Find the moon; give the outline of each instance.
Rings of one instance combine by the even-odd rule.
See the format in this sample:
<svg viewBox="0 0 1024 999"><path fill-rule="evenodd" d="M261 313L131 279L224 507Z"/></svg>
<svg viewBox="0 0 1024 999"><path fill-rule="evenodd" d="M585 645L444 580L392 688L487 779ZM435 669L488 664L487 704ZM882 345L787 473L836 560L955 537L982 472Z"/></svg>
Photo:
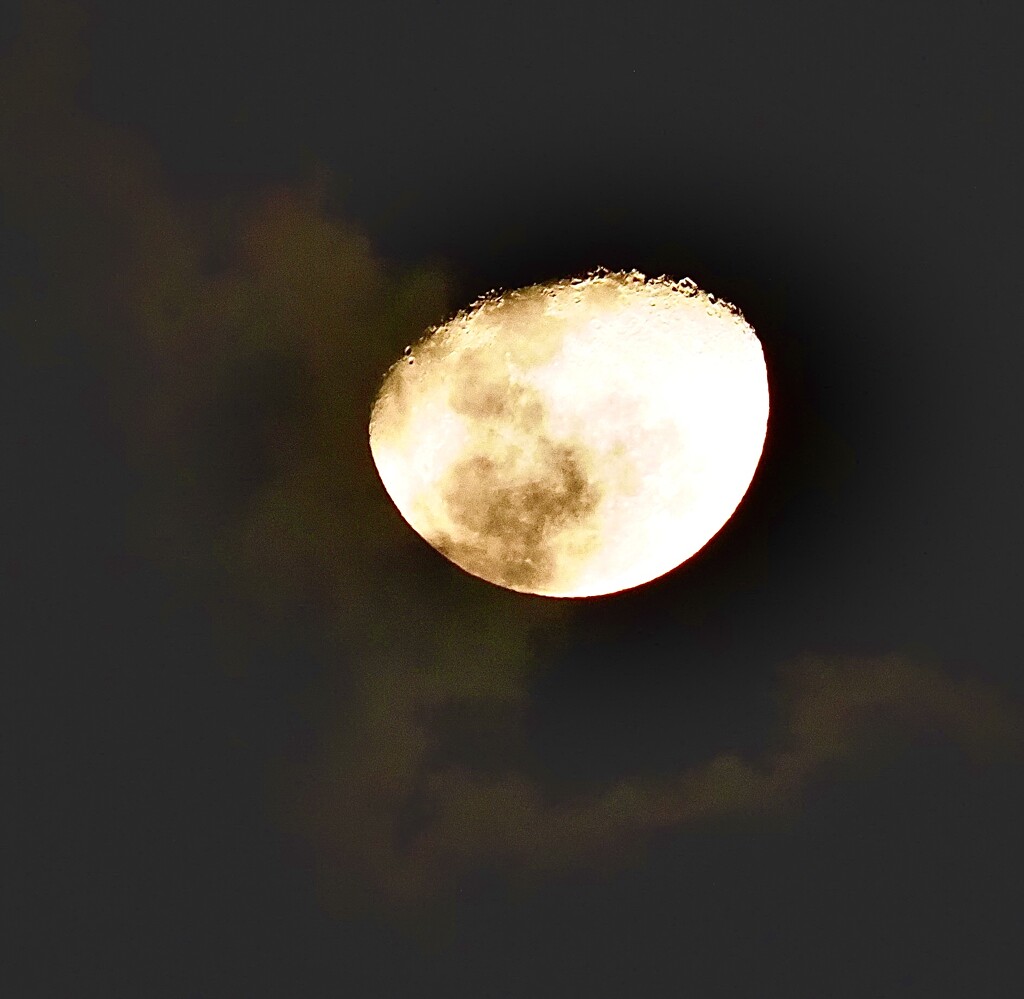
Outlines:
<svg viewBox="0 0 1024 999"><path fill-rule="evenodd" d="M466 572L513 591L555 597L590 597L631 589L672 571L704 547L733 514L751 482L763 449L769 410L767 374L761 344L738 308L699 289L692 281L599 269L589 274L484 297L409 347L384 376L370 414L370 449L383 486L405 521L429 544Z"/></svg>

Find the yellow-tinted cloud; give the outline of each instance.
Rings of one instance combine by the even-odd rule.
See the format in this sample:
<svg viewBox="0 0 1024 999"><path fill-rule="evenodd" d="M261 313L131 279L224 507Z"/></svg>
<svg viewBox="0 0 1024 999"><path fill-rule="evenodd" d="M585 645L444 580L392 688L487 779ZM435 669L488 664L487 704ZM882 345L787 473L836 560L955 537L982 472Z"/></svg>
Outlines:
<svg viewBox="0 0 1024 999"><path fill-rule="evenodd" d="M376 765L363 758L363 782L337 783L327 774L314 786L313 799L326 808L316 816L325 831L339 818L343 825L325 841L351 845L363 836L368 847L357 867L380 892L402 902L456 881L460 872L483 863L521 872L560 869L617 859L636 850L650 834L722 817L789 811L812 784L828 776L834 766L854 762L883 745L895 753L900 743L920 736L950 740L978 759L994 753L1021 752L1022 734L1020 709L974 681L959 681L896 657L808 659L785 670L781 679L778 735L773 746L750 761L725 753L674 777L618 782L602 792L561 801L547 801L539 782L518 771L493 776L458 767L432 771L425 769L402 785L400 795L421 797L422 824L418 834L399 846L394 824L400 805L386 805L396 786L373 779L390 772L386 752ZM406 760L423 755L425 744L405 744ZM359 829L355 837L349 825L357 814ZM356 799L364 799L357 813L351 807ZM365 800L376 799L377 810Z"/></svg>

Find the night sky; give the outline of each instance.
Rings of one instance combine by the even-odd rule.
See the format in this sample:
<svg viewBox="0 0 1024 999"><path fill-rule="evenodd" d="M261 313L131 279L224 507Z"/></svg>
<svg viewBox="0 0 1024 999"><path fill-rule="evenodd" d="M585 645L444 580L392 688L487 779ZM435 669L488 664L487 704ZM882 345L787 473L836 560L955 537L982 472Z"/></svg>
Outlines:
<svg viewBox="0 0 1024 999"><path fill-rule="evenodd" d="M4 666L4 995L15 997L239 997L779 997L783 999L1024 996L1024 682L1020 660L1022 249L1021 11L1010 3L419 3L29 2L0 17L0 286L6 487ZM773 402L765 455L739 511L699 555L659 581L609 597L564 601L513 594L459 571L409 529L384 493L369 455L366 421L381 376L406 345L487 291L584 273L598 266L691 278L741 308L764 344Z"/></svg>

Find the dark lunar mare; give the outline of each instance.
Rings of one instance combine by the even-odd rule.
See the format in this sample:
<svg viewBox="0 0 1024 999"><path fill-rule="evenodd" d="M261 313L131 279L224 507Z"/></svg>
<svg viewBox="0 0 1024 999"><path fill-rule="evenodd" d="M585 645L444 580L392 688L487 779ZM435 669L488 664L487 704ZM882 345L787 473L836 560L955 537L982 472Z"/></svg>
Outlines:
<svg viewBox="0 0 1024 999"><path fill-rule="evenodd" d="M600 491L585 473L585 457L577 447L545 437L536 439L536 462L530 464L530 477L517 477L512 458L498 459L478 454L457 463L451 471L444 497L451 519L466 531L464 538L446 537L435 543L439 551L470 572L512 588L537 589L553 581L557 568L557 536L568 526L587 519L600 501Z"/></svg>

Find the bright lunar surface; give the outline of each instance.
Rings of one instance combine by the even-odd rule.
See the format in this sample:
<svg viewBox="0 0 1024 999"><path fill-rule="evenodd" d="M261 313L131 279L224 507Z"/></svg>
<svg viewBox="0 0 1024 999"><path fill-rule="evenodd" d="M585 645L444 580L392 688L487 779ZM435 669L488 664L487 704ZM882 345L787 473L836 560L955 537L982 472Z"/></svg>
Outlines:
<svg viewBox="0 0 1024 999"><path fill-rule="evenodd" d="M751 482L764 445L769 407L767 377L761 344L737 308L701 291L691 282L604 271L483 298L411 346L386 374L371 412L370 448L383 485L404 519L431 545L467 572L514 591L560 597L584 597L622 591L664 575L700 550L732 515Z"/></svg>

